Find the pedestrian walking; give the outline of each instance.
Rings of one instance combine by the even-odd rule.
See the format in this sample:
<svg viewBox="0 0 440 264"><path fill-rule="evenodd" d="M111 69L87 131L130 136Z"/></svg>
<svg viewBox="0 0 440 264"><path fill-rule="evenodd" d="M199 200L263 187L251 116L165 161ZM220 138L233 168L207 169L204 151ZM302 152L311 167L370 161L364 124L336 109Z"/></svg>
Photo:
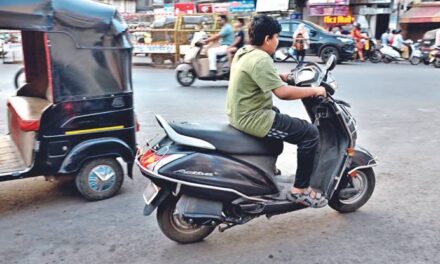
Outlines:
<svg viewBox="0 0 440 264"><path fill-rule="evenodd" d="M309 47L309 36L308 32L303 23L301 23L296 30L293 35L293 41L292 48L295 50L296 54L296 58L298 62L298 65L302 65L304 62L306 54L306 51Z"/></svg>

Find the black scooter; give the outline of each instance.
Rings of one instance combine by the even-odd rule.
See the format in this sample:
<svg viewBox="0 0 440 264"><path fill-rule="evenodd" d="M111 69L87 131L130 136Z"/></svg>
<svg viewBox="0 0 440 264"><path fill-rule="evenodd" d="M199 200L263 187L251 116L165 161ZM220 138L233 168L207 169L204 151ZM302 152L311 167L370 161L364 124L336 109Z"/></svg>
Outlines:
<svg viewBox="0 0 440 264"><path fill-rule="evenodd" d="M145 148L139 150L136 161L143 175L151 180L143 194L145 204L144 215L149 215L157 208L157 220L162 231L167 237L179 243L191 243L201 241L218 226L221 233L234 226L244 224L257 217L264 215L268 217L307 208L304 204L290 202L285 196L292 186L293 179L276 174L275 162L283 149L283 143L249 136L225 124L168 123L161 116L155 116L167 135L162 138L150 141ZM311 119L319 128L321 141L318 157L312 178L312 186L318 186L321 193L328 199L330 207L342 213L352 212L358 209L368 201L373 192L375 184L375 175L372 169L376 164L375 158L366 150L356 146L356 137L355 120L348 110L348 103L332 98L336 88L336 83L330 71L337 65L333 55L325 67L312 63L308 63L292 71L289 77L289 84L306 87L321 85L327 88L327 98L310 98L302 100Z"/></svg>

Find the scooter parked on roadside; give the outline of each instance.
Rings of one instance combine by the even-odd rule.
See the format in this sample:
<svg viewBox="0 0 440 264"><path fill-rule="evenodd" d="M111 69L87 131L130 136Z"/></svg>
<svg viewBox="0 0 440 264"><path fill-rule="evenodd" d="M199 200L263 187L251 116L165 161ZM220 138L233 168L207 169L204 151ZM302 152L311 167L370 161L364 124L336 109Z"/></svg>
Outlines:
<svg viewBox="0 0 440 264"><path fill-rule="evenodd" d="M166 133L164 137L148 142L146 146L138 151L136 162L141 171L150 181L143 194L145 204L144 215L150 215L157 207L157 220L160 228L167 237L179 243L191 243L201 241L218 227L220 233L234 226L244 224L260 216L269 217L307 208L304 204L290 201L286 197L293 183L293 178L276 174L275 163L283 148L283 142L254 137L238 131L227 124L170 123L157 114L157 121ZM303 103L313 123L318 126L321 140L318 156L318 161L315 165L311 186L316 186L320 193L326 197L331 208L343 213L352 212L363 206L369 199L375 187L375 174L372 167L376 166L376 160L368 151L356 145L356 135L355 120L348 110L350 104L333 98L337 85L331 71L336 65L336 56L331 56L326 65L322 66L315 63L307 63L293 70L288 77L288 84L306 87L322 85L327 89L327 97L320 97L304 99Z"/></svg>
<svg viewBox="0 0 440 264"><path fill-rule="evenodd" d="M364 45L364 51L363 49L364 58L365 60L369 60L373 63L379 63L382 59L382 55L379 50L378 48L377 41L373 38L368 38L364 41L369 44L368 45Z"/></svg>
<svg viewBox="0 0 440 264"><path fill-rule="evenodd" d="M395 61L408 61L413 65L419 65L422 60L422 53L419 48L418 50L415 46L414 42L411 40L406 40L405 42L404 40L404 45L408 47L409 51L409 56L408 58L404 58L401 53L391 46L387 45L384 45L380 50L381 55L382 53L382 61L385 63L389 63Z"/></svg>
<svg viewBox="0 0 440 264"><path fill-rule="evenodd" d="M208 37L206 35L199 35L197 39L193 39L191 46L189 50L185 55L184 62L176 67L176 76L178 83L184 86L191 86L197 78L200 80L212 81L223 80L229 80L230 66L226 54L221 56L217 56L217 72L216 76L210 76L209 71L209 61L205 54L201 54L207 49L204 49L205 45L204 46L201 40Z"/></svg>

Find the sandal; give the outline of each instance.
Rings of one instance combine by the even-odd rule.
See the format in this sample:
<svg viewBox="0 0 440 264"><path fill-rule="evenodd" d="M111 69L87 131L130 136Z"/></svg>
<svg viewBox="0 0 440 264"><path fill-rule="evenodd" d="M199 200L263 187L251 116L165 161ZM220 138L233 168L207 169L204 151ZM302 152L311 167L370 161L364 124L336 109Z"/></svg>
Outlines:
<svg viewBox="0 0 440 264"><path fill-rule="evenodd" d="M305 191L307 192L301 193L290 193L292 192L287 193L287 199L293 202L300 203L313 208L321 208L327 205L328 201L325 197L323 197L321 193L317 193L315 198L310 197L311 191L309 190Z"/></svg>

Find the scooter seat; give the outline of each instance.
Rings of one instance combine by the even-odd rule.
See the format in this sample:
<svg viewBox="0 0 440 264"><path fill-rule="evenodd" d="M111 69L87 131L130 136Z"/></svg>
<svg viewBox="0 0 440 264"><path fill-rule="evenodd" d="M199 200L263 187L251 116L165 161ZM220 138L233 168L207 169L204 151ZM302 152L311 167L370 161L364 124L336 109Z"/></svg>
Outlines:
<svg viewBox="0 0 440 264"><path fill-rule="evenodd" d="M208 142L215 146L216 150L222 152L230 154L243 155L273 156L277 156L281 154L283 150L283 142L278 140L268 139L255 137L244 133L227 124L221 123L206 123L202 124L183 122L173 122L169 125L178 133L190 137L197 138Z"/></svg>

